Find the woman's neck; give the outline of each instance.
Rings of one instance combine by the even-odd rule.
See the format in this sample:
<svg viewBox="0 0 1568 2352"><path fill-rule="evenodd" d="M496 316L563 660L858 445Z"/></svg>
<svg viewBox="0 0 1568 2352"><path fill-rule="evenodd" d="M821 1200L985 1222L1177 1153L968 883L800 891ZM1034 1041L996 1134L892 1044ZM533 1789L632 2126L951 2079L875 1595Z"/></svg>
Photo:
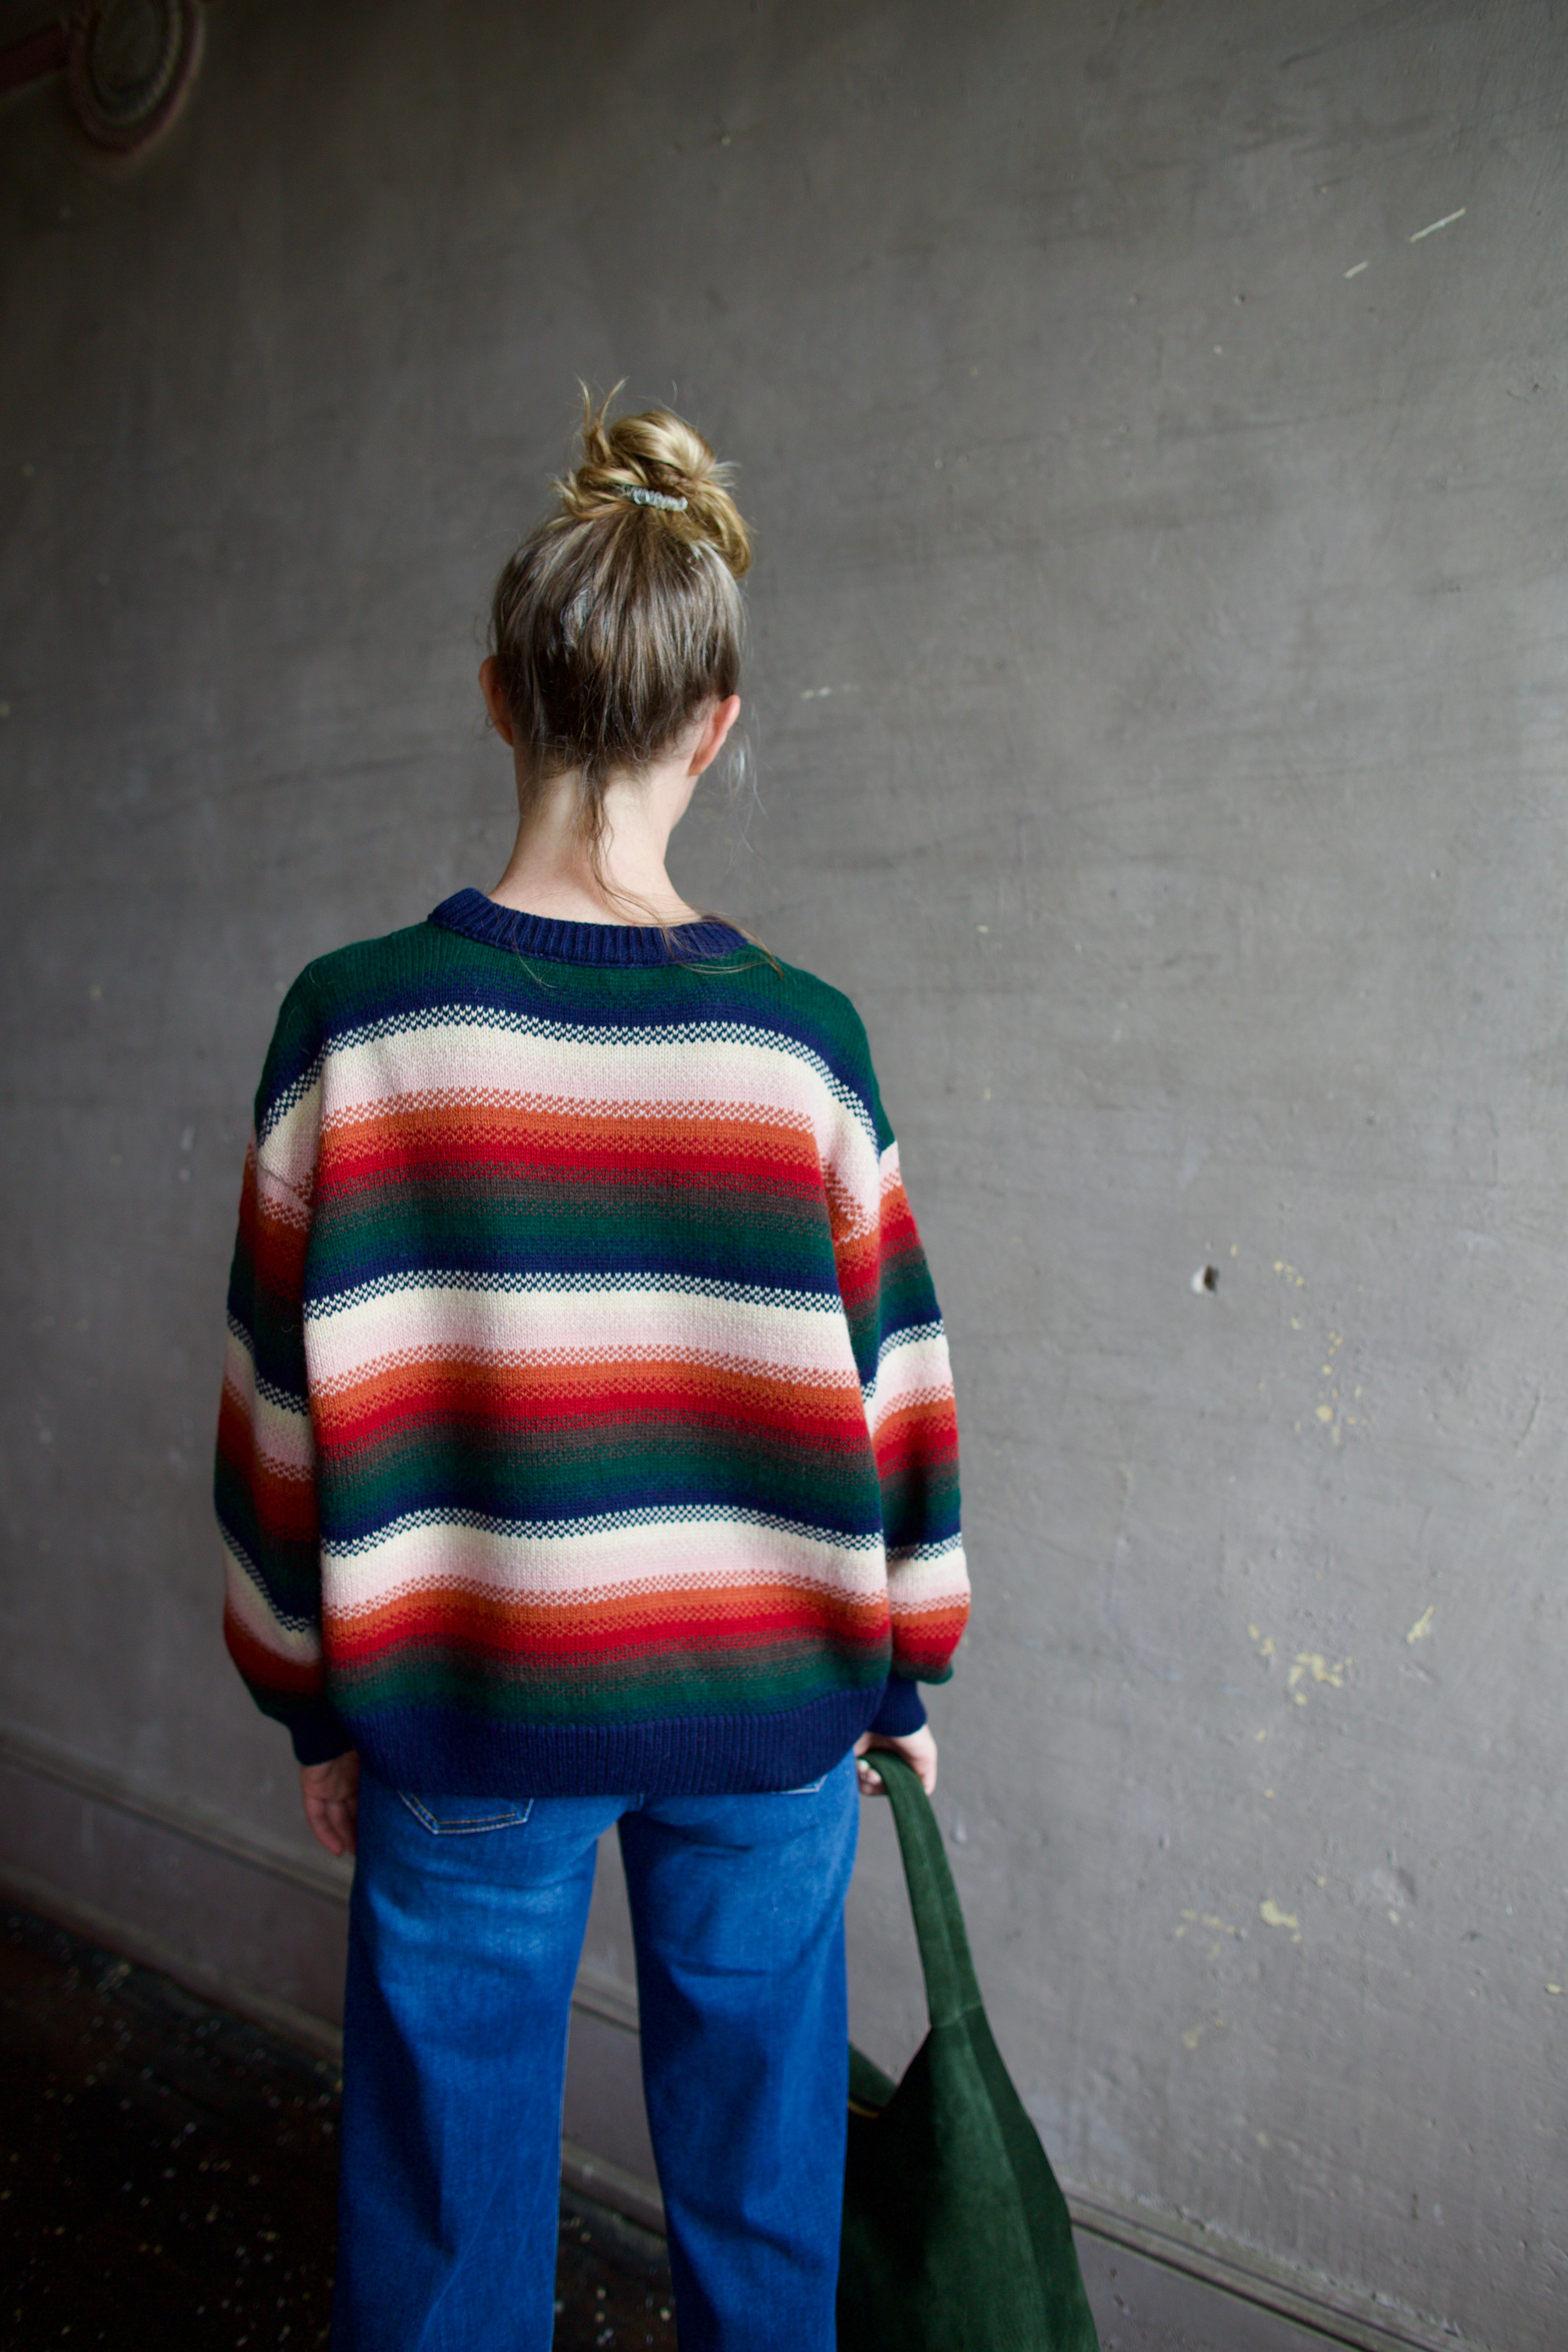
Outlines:
<svg viewBox="0 0 1568 2352"><path fill-rule="evenodd" d="M669 836L690 795L693 780L681 764L672 761L639 778L614 778L605 787L605 827L597 868L577 823L578 779L573 772L552 779L523 816L506 871L488 895L502 905L551 919L626 925L653 922L681 923L699 919L675 890L665 869Z"/></svg>

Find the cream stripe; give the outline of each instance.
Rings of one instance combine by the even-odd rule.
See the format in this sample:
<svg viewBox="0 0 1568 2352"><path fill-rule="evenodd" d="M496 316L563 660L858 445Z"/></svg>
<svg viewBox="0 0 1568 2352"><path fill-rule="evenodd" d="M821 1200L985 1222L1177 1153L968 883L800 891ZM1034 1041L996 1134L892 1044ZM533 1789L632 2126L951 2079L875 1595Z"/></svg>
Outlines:
<svg viewBox="0 0 1568 2352"><path fill-rule="evenodd" d="M334 1620L379 1604L401 1591L468 1591L494 1596L584 1602L617 1589L634 1588L649 1595L782 1580L817 1591L874 1599L885 1590L885 1568L879 1545L853 1550L796 1532L759 1528L736 1520L692 1518L672 1525L633 1523L552 1536L479 1529L447 1524L395 1528L371 1550L345 1559L322 1547L324 1606Z"/></svg>
<svg viewBox="0 0 1568 2352"><path fill-rule="evenodd" d="M281 1165L258 1163L257 1195L258 1214L263 1223L304 1227L309 1223L310 1202L314 1182L314 1130L307 1137L282 1138L289 1156ZM308 1143L310 1157L293 1147Z"/></svg>
<svg viewBox="0 0 1568 2352"><path fill-rule="evenodd" d="M462 1347L441 1343L409 1345L354 1366L349 1372L313 1382L312 1396L321 1401L404 1371L461 1365L500 1373L566 1375L577 1372L675 1368L684 1371L711 1371L739 1380L754 1379L788 1383L791 1388L860 1402L860 1391L852 1370L811 1370L785 1374L779 1367L690 1346L669 1351L645 1345L553 1346L503 1351L492 1347Z"/></svg>
<svg viewBox="0 0 1568 2352"><path fill-rule="evenodd" d="M586 1355L624 1344L630 1330L655 1354L727 1359L756 1369L859 1384L843 1313L837 1303L781 1307L690 1296L637 1281L605 1292L479 1291L429 1281L307 1320L305 1342L312 1392L325 1393L365 1367L412 1348L509 1357L558 1349Z"/></svg>
<svg viewBox="0 0 1568 2352"><path fill-rule="evenodd" d="M795 1123L805 1110L819 1138L833 1133L844 1120L855 1127L873 1164L876 1146L833 1092L822 1071L760 1036L742 1042L657 1032L637 1042L510 1033L490 1026L455 1023L336 1048L330 1056L330 1126L408 1095L432 1090L471 1089L477 1100L498 1088L552 1101L563 1108L595 1107L648 1116L690 1116L707 1103L726 1115L779 1115Z"/></svg>
<svg viewBox="0 0 1568 2352"><path fill-rule="evenodd" d="M967 1597L970 1590L965 1557L962 1546L956 1542L935 1558L929 1555L900 1558L889 1566L889 1584L896 1614L949 1605L953 1599Z"/></svg>
<svg viewBox="0 0 1568 2352"><path fill-rule="evenodd" d="M270 1129L258 1154L261 1190L265 1198L269 1184L285 1186L295 1197L309 1200L312 1189L322 1100L321 1082L319 1075L300 1100L293 1105Z"/></svg>
<svg viewBox="0 0 1568 2352"><path fill-rule="evenodd" d="M275 1615L247 1565L226 1542L223 1545L226 1593L233 1614L251 1637L269 1654L297 1664L314 1664L322 1654L320 1634L316 1628L286 1625Z"/></svg>
<svg viewBox="0 0 1568 2352"><path fill-rule="evenodd" d="M894 1335L886 1345L867 1398L867 1419L873 1434L890 1412L916 1402L951 1400L953 1394L949 1351L944 1335L925 1330L910 1336Z"/></svg>
<svg viewBox="0 0 1568 2352"><path fill-rule="evenodd" d="M255 1453L269 1465L289 1475L306 1477L313 1472L316 1457L310 1422L307 1412L288 1406L258 1389L253 1358L237 1333L231 1328L228 1339L223 1385L249 1426Z"/></svg>

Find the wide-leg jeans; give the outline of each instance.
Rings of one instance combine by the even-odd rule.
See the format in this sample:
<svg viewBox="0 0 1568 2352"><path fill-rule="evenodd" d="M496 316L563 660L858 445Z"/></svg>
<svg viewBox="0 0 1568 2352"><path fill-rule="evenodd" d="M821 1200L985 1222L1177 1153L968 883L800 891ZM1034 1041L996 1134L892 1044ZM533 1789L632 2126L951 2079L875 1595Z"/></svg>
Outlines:
<svg viewBox="0 0 1568 2352"><path fill-rule="evenodd" d="M646 2103L666 2210L681 2352L832 2352L846 2126L847 2028L842 1914L858 1831L854 1759L847 1756L819 1784L791 1793L658 1799L560 1798L490 1801L395 1791L366 1773L362 1781L345 2011L339 2256L331 2344L337 2352L544 2352L552 2337L562 2113L570 2000L586 1923L599 1834L617 1823L635 1931Z"/></svg>

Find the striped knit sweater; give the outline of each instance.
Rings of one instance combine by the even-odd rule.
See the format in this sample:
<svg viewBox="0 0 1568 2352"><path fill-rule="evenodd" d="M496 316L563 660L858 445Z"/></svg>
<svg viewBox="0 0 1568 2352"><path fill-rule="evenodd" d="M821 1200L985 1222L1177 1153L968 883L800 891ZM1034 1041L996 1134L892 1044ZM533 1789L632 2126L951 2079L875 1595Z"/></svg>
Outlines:
<svg viewBox="0 0 1568 2352"><path fill-rule="evenodd" d="M354 1748L384 1780L452 1794L690 1793L789 1788L821 1775L867 1727L907 1732L924 1719L914 1679L945 1680L967 1611L947 1345L858 1015L836 990L760 954L723 924L686 925L674 960L659 929L558 922L514 913L467 889L418 925L313 962L285 998L258 1095L231 1282L216 1493L227 1563L226 1642L259 1707L288 1725L303 1763Z"/></svg>

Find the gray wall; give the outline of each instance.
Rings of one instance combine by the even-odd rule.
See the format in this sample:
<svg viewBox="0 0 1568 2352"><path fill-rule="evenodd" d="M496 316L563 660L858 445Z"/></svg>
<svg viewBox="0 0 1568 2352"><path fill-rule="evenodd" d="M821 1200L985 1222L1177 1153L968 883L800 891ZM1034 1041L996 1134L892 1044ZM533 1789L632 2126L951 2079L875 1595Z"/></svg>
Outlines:
<svg viewBox="0 0 1568 2352"><path fill-rule="evenodd" d="M163 148L128 168L87 152L52 86L7 101L0 123L5 1023L4 1846L16 1883L93 1906L227 1983L330 2013L342 1909L309 1891L287 1754L226 1667L206 1492L226 1263L249 1097L279 992L304 960L497 876L509 838L505 764L477 722L478 622L499 560L562 458L576 373L680 404L736 459L758 538L750 717L761 800L693 816L677 877L853 993L865 1013L953 1337L977 1609L955 1683L937 1698L944 1814L1000 2041L1067 2178L1426 2312L1510 2352L1563 2340L1568 1864L1560 1823L1568 1035L1564 1013L1564 17L1550 0L1008 5L592 0L574 9L222 0L195 104ZM852 1907L858 2033L890 2063L919 2036L918 1995L886 1821L873 1818ZM626 1976L625 1926L608 1882L590 1953L605 1984Z"/></svg>

